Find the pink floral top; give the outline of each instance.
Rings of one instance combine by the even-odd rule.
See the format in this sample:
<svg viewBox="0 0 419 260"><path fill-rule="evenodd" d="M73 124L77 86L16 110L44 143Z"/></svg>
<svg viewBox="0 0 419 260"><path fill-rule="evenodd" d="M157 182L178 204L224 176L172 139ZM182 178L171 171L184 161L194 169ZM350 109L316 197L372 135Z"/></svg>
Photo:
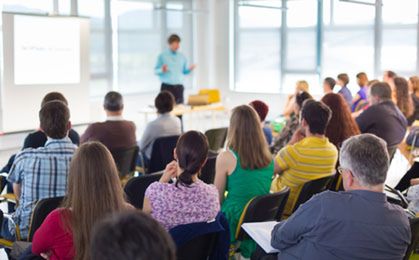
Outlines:
<svg viewBox="0 0 419 260"><path fill-rule="evenodd" d="M177 188L174 183L172 184L157 182L151 184L146 190L145 195L149 200L151 205L152 211L151 215L158 221L168 230L178 225L208 221L214 219L220 210L219 197L217 189L214 185L209 185L200 180L198 180L187 188L179 183Z"/></svg>

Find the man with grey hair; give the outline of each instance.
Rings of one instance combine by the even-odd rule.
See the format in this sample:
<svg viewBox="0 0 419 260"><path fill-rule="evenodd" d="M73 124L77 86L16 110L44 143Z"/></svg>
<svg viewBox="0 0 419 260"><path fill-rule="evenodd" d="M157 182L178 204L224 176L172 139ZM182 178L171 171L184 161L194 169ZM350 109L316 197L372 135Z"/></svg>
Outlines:
<svg viewBox="0 0 419 260"><path fill-rule="evenodd" d="M370 89L369 96L370 107L359 115L356 119L356 121L362 133L371 133L384 139L387 143L387 147L391 158L392 158L397 148L397 145L401 143L406 133L407 125L407 121L405 117L392 100L392 90L388 83L383 82L379 82L372 85Z"/></svg>
<svg viewBox="0 0 419 260"><path fill-rule="evenodd" d="M371 134L363 134L349 138L343 144L341 150L339 171L342 176L345 192L335 192L327 191L317 195L299 207L297 211L288 219L276 225L272 232L271 246L280 250L278 258L282 260L295 259L309 259L313 260L334 259L386 259L390 260L403 259L411 237L409 221L402 208L396 205L388 203L383 192L385 179L389 166L389 157L384 140Z"/></svg>

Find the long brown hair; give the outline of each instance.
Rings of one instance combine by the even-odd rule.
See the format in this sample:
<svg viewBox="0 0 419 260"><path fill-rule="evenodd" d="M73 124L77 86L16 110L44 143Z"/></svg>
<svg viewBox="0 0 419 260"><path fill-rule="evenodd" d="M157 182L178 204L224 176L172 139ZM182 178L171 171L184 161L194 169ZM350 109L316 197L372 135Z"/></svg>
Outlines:
<svg viewBox="0 0 419 260"><path fill-rule="evenodd" d="M333 93L329 93L323 97L321 101L329 107L332 111L332 116L330 121L326 129L326 137L328 137L329 141L339 148L343 142L350 137L356 135L360 134L359 128L352 116L349 107L344 99L341 95Z"/></svg>
<svg viewBox="0 0 419 260"><path fill-rule="evenodd" d="M396 95L396 104L397 106L406 118L410 117L414 112L414 107L412 97L409 95L409 91L408 84L407 80L401 77L396 77L394 80Z"/></svg>
<svg viewBox="0 0 419 260"><path fill-rule="evenodd" d="M73 242L76 255L75 260L86 260L90 259L89 247L92 228L94 224L101 220L108 214L126 209L123 192L118 175L118 172L112 156L105 146L98 142L88 142L79 147L71 161L68 180L68 192L63 205L70 213L63 220L66 227L73 233Z"/></svg>
<svg viewBox="0 0 419 260"><path fill-rule="evenodd" d="M250 170L263 168L269 165L272 159L269 148L261 128L259 117L255 110L251 107L247 105L242 105L233 109L230 120L230 124L227 139L227 146L234 151L237 152L243 169L250 169Z"/></svg>
<svg viewBox="0 0 419 260"><path fill-rule="evenodd" d="M419 77L417 76L411 76L409 79L410 83L411 82L413 94L414 93L416 94L418 91L419 93Z"/></svg>

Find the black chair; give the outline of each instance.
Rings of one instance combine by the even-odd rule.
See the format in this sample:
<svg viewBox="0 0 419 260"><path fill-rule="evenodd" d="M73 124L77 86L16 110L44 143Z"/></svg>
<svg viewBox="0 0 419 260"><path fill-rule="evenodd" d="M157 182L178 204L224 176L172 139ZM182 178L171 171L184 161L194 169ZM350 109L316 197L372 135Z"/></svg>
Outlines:
<svg viewBox="0 0 419 260"><path fill-rule="evenodd" d="M244 223L255 222L276 221L280 221L290 192L290 190L287 186L286 188L276 193L259 196L255 197L247 204L245 209L244 209L236 230L236 239L240 241L248 237L245 231L240 227Z"/></svg>
<svg viewBox="0 0 419 260"><path fill-rule="evenodd" d="M205 134L208 140L209 145L209 149L216 152L220 149L223 148L226 140L228 128L224 127L225 128L221 128L211 129L206 131Z"/></svg>
<svg viewBox="0 0 419 260"><path fill-rule="evenodd" d="M154 182L159 181L162 175L162 172L157 172L159 173L155 173L136 177L130 179L126 184L124 188L125 193L127 197L128 202L136 208L138 209L142 209L143 205L144 197L145 192L149 185Z"/></svg>
<svg viewBox="0 0 419 260"><path fill-rule="evenodd" d="M203 168L202 167L201 172L199 178L204 182L208 184L212 184L214 183L215 175L215 168L217 155L214 156L208 157L207 161Z"/></svg>
<svg viewBox="0 0 419 260"><path fill-rule="evenodd" d="M195 238L189 241L185 244L177 249L177 260L207 260L211 254L215 246L215 243L220 232L216 232L214 233L208 233L201 236Z"/></svg>
<svg viewBox="0 0 419 260"><path fill-rule="evenodd" d="M32 214L30 227L28 237L28 241L31 242L36 231L42 224L45 219L48 215L50 213L54 210L58 208L62 202L64 198L65 197L55 197L53 198L49 198L43 199L37 202Z"/></svg>
<svg viewBox="0 0 419 260"><path fill-rule="evenodd" d="M173 152L176 146L177 141L179 137L178 135L174 136L170 136L158 138L153 143L151 156L149 166L146 173L151 173L160 171L164 169L168 163L170 163L173 159Z"/></svg>
<svg viewBox="0 0 419 260"><path fill-rule="evenodd" d="M419 218L412 218L411 220L410 218L411 237L411 242L408 247L404 258L402 259L407 260L408 260L414 252L418 244L419 240Z"/></svg>
<svg viewBox="0 0 419 260"><path fill-rule="evenodd" d="M313 180L306 183L302 187L297 200L294 206L293 211L294 212L297 210L300 205L309 200L312 196L316 194L324 191L327 190L334 177L334 175L330 176L329 176Z"/></svg>
<svg viewBox="0 0 419 260"><path fill-rule="evenodd" d="M138 146L134 146L134 147L118 149L113 149L115 150L110 151L113 157L121 178L121 179L125 177L134 172L135 172L136 162L137 157L139 152L139 148Z"/></svg>

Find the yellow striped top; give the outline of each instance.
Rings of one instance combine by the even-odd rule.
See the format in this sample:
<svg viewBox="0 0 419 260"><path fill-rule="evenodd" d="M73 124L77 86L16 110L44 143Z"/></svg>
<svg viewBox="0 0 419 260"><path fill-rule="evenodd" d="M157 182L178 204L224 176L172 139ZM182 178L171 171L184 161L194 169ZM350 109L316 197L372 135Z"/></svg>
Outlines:
<svg viewBox="0 0 419 260"><path fill-rule="evenodd" d="M307 137L293 145L288 145L279 151L275 159L282 173L273 180L271 187L271 192L278 192L286 186L290 187L290 195L284 211L284 215L287 216L291 215L293 209L301 189L304 184L308 181L324 177L329 176L335 173L335 168L338 156L338 152L335 146L325 137L321 138L312 136L313 137Z"/></svg>

